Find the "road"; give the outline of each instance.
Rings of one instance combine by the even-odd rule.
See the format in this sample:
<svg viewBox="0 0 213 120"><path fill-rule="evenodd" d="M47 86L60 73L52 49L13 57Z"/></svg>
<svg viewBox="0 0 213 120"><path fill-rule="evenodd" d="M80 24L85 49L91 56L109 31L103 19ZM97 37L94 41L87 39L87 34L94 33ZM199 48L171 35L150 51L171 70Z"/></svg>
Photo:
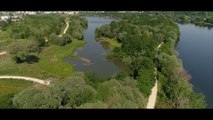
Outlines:
<svg viewBox="0 0 213 120"><path fill-rule="evenodd" d="M30 77L20 76L10 76L6 75L4 76L0 76L0 79L18 79L30 81L38 83L44 85L48 85L46 86L50 85L50 81L46 80L48 81L46 81L39 79Z"/></svg>
<svg viewBox="0 0 213 120"><path fill-rule="evenodd" d="M156 100L157 96L158 88L157 89L158 84L156 76L157 74L157 68L154 68L155 77L155 81L156 81L154 86L151 91L151 93L148 100L147 107L145 108L150 109L154 109L155 107ZM164 43L159 44L157 47L157 51L159 51L159 49L162 45Z"/></svg>

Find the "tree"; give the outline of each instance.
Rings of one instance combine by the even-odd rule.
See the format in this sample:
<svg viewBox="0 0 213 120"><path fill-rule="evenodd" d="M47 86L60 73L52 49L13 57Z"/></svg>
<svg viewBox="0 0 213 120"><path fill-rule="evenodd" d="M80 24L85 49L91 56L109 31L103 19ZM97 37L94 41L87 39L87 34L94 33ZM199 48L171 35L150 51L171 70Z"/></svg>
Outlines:
<svg viewBox="0 0 213 120"><path fill-rule="evenodd" d="M117 37L118 42L122 43L123 40L127 37L127 33L125 31L120 33L119 33Z"/></svg>
<svg viewBox="0 0 213 120"><path fill-rule="evenodd" d="M61 105L65 107L71 107L73 108L81 105L82 104L87 102L90 101L95 94L96 92L91 86L87 85L86 84L83 78L79 77L69 77L71 78L67 78L67 79L63 84L62 89L64 89L64 92L60 93L62 94L62 101Z"/></svg>
<svg viewBox="0 0 213 120"><path fill-rule="evenodd" d="M167 77L172 78L176 75L178 71L182 69L182 65L180 61L179 61L175 55L173 55L171 56L165 53L160 53L162 54L157 55L157 68Z"/></svg>
<svg viewBox="0 0 213 120"><path fill-rule="evenodd" d="M152 87L153 87L156 80L155 79L154 68L152 69L147 69L141 68L143 69L139 69L138 74L139 74L136 79L138 82L138 87L143 94L147 96L149 96L151 92Z"/></svg>
<svg viewBox="0 0 213 120"><path fill-rule="evenodd" d="M36 40L38 41L39 47L41 47L45 45L45 39L42 37L38 37Z"/></svg>
<svg viewBox="0 0 213 120"><path fill-rule="evenodd" d="M124 40L123 40L121 48L122 48L123 52L124 52L128 55L133 56L139 56L142 52L143 47L144 47L141 36L137 35L128 35L126 39Z"/></svg>
<svg viewBox="0 0 213 120"><path fill-rule="evenodd" d="M83 109L88 108L92 109L90 108L97 108L95 109L99 108L103 108L101 109L106 108L107 108L107 104L102 101L95 101L97 102L90 103L86 103L77 108L85 108Z"/></svg>
<svg viewBox="0 0 213 120"><path fill-rule="evenodd" d="M72 38L69 34L65 34L64 36L63 34L61 41L60 39L59 45L63 46L64 45L72 43Z"/></svg>
<svg viewBox="0 0 213 120"><path fill-rule="evenodd" d="M99 30L100 35L104 37L106 37L113 38L113 34L110 29L110 27L107 23L106 25L101 26Z"/></svg>
<svg viewBox="0 0 213 120"><path fill-rule="evenodd" d="M58 38L59 38L55 33L51 33L53 34L50 34L49 38L49 42L53 44L58 44Z"/></svg>
<svg viewBox="0 0 213 120"><path fill-rule="evenodd" d="M41 51L40 50L39 46L37 41L31 40L22 40L24 41L20 41L16 43L17 42L12 43L10 51L11 55L12 53L13 59L17 62L15 63L26 62L24 61L30 62L35 60L35 58L37 59L34 55L34 53Z"/></svg>
<svg viewBox="0 0 213 120"><path fill-rule="evenodd" d="M37 88L33 88L27 89L20 93L16 95L13 99L13 105L18 108L74 108L78 107L83 104L90 102L96 93L96 92L91 86L87 85L82 77L77 77L76 76L68 78L62 82L61 81L55 82L52 86L38 90Z"/></svg>
<svg viewBox="0 0 213 120"><path fill-rule="evenodd" d="M136 86L137 85L136 81L131 80L127 79L123 81L122 82L115 79L112 79L110 80L102 83L98 85L97 92L98 90L96 97L98 100L102 101L107 104L108 108L141 108L145 106L145 101L143 96L139 90Z"/></svg>
<svg viewBox="0 0 213 120"><path fill-rule="evenodd" d="M167 97L168 97L170 104L175 108L190 108L194 107L196 108L201 107L199 108L204 108L205 106L204 98L202 94L198 94L194 92L193 92L192 88L188 82L189 81L182 80L180 77L179 79L173 80L168 80L164 87L164 91L165 91ZM199 106L196 106L197 105Z"/></svg>

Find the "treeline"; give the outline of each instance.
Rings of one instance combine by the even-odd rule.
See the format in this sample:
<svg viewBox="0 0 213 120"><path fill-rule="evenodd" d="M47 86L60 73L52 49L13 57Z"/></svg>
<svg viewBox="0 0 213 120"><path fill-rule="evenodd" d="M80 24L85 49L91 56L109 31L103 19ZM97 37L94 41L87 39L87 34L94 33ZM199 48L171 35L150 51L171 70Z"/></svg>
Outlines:
<svg viewBox="0 0 213 120"><path fill-rule="evenodd" d="M132 72L128 75L138 82L138 86L137 86L140 90L146 97L150 95L151 89L154 85L155 80L154 76L154 68L156 67L158 71L158 77L160 84L157 107L162 108L170 107L173 108L191 108L195 107L200 108L205 107L204 97L199 93L195 93L192 89L192 87L188 81L189 79L188 74L184 70L181 62L177 57L177 53L175 50L175 45L178 39L180 33L177 24L171 19L159 15L147 13L145 14L120 14L116 16L122 19L117 22L112 22L111 24L102 26L102 27L96 30L96 38L104 37L113 38L122 44L121 46L114 49L109 57L109 58L118 60L128 65ZM163 45L157 52L157 46L161 44ZM173 89L175 85L177 89Z"/></svg>
<svg viewBox="0 0 213 120"><path fill-rule="evenodd" d="M152 14L156 14L173 20L180 23L192 23L196 25L201 26L213 27L213 12L197 11L186 11L180 12L174 11L176 12L149 12Z"/></svg>
<svg viewBox="0 0 213 120"><path fill-rule="evenodd" d="M17 63L26 61L31 62L32 54L36 57L35 54L36 53L40 52L41 48L53 44L63 46L67 44L71 44L74 39L79 40L83 39L83 33L87 26L87 22L85 18L82 18L78 16L66 16L50 14L51 15L31 15L25 16L23 20L21 22L13 23L7 23L3 30L8 33L10 34L11 39L14 39L14 44L12 44L10 48L11 48L10 52L13 56L14 59ZM66 22L70 23L69 24L69 27L65 35L63 32L67 25ZM33 42L33 47L37 48L36 49L32 51L30 47L31 47ZM15 40L22 41L16 44Z"/></svg>
<svg viewBox="0 0 213 120"><path fill-rule="evenodd" d="M137 87L137 81L131 80L129 77L121 81L114 79L105 79L97 78L91 74L83 75L85 74L78 73L73 76L62 81L55 81L51 86L40 89L35 87L29 88L18 94L14 97L12 101L14 108L26 108L37 109L46 108L50 109L67 108L141 108L145 107L146 103L143 96Z"/></svg>

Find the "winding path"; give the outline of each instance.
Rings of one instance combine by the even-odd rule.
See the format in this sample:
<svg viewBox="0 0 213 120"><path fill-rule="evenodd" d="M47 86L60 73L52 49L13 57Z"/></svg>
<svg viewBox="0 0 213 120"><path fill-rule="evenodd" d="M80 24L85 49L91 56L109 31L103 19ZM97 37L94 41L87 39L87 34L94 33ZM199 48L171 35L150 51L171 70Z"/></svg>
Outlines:
<svg viewBox="0 0 213 120"><path fill-rule="evenodd" d="M155 77L155 81L156 81L154 86L151 91L151 93L148 100L147 107L145 108L150 109L154 109L155 107L155 106L157 95L158 88L156 87L158 86L157 82L158 84L156 76L157 74L157 68L154 68ZM158 45L157 48L157 53L160 47L161 47L163 43L162 43Z"/></svg>
<svg viewBox="0 0 213 120"><path fill-rule="evenodd" d="M66 20L66 25L67 25L62 34L59 35L59 37L62 37L63 34L65 34L69 26L69 22L67 21Z"/></svg>
<svg viewBox="0 0 213 120"><path fill-rule="evenodd" d="M5 75L7 76L0 76L0 79L20 79L34 82L44 85L48 85L46 86L50 85L50 81L46 80L48 81L41 80L36 78L21 76L9 76Z"/></svg>
<svg viewBox="0 0 213 120"><path fill-rule="evenodd" d="M5 50L4 52L0 52L0 56L3 55L7 54L7 52Z"/></svg>
<svg viewBox="0 0 213 120"><path fill-rule="evenodd" d="M63 32L63 33L57 36L62 37L63 34L66 34L66 32L69 27L69 23L70 22L66 21L66 27ZM45 42L48 42L48 39L45 39Z"/></svg>

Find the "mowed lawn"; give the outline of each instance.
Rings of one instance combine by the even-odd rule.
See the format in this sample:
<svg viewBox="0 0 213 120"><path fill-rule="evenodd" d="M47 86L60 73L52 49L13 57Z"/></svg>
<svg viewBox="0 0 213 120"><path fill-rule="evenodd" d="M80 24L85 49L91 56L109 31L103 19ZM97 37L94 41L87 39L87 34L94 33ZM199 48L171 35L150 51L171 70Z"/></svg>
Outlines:
<svg viewBox="0 0 213 120"><path fill-rule="evenodd" d="M35 63L30 64L25 62L26 63L17 64L12 60L12 56L9 54L1 56L0 57L0 75L16 75L33 77L41 79L55 78L58 79L67 78L65 77L71 76L74 71L73 66L63 61L64 57L67 57L72 55L75 49L77 49L79 47L84 46L85 42L86 41L74 40L72 43L65 46L61 46L51 45L48 47L43 48L43 50L37 56L39 57L39 61Z"/></svg>
<svg viewBox="0 0 213 120"><path fill-rule="evenodd" d="M32 86L33 83L29 81L18 80L8 79L0 79L0 108L11 108L12 106L12 99L14 96L14 95L31 86Z"/></svg>

